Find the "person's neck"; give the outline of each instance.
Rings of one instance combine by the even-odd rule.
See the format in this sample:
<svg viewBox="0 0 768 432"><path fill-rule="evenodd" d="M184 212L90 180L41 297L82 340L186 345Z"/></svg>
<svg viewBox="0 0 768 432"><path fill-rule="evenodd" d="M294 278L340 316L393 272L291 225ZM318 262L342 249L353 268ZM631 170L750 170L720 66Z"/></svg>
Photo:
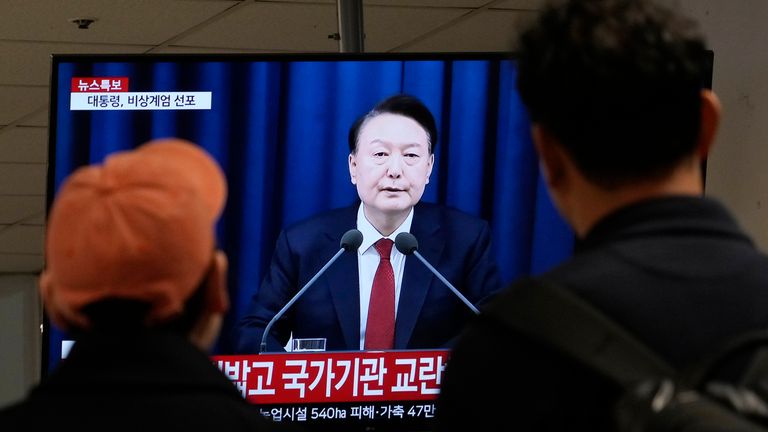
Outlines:
<svg viewBox="0 0 768 432"><path fill-rule="evenodd" d="M364 205L363 210L366 218L376 230L384 236L388 236L391 234L404 222L411 210L410 208L397 212L381 212Z"/></svg>
<svg viewBox="0 0 768 432"><path fill-rule="evenodd" d="M583 238L601 219L623 207L646 200L668 196L703 196L703 185L700 169L676 169L672 174L661 179L651 180L610 189L601 188L589 182L585 182L579 186L580 192L572 194L568 219L578 237Z"/></svg>

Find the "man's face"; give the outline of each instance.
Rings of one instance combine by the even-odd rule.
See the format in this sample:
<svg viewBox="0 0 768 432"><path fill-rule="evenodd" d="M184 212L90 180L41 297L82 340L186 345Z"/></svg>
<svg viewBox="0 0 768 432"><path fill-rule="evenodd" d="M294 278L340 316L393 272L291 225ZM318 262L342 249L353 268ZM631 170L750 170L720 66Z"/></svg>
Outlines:
<svg viewBox="0 0 768 432"><path fill-rule="evenodd" d="M394 114L382 114L368 120L360 130L356 152L349 156L349 167L352 183L356 185L359 196L368 211L384 214L396 214L407 211L419 201L429 180L434 158L430 153L426 131L415 121L407 117Z"/></svg>

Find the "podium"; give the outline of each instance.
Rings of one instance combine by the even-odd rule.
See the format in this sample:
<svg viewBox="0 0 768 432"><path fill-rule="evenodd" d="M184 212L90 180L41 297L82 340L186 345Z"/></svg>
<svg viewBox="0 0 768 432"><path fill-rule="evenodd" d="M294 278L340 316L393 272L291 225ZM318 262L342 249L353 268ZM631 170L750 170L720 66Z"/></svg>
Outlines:
<svg viewBox="0 0 768 432"><path fill-rule="evenodd" d="M276 422L291 422L311 430L389 430L408 431L429 430L435 415L435 404L450 350L398 350L394 351L349 351L270 353L255 355L212 355L212 360L233 383L247 401L256 405L266 417Z"/></svg>

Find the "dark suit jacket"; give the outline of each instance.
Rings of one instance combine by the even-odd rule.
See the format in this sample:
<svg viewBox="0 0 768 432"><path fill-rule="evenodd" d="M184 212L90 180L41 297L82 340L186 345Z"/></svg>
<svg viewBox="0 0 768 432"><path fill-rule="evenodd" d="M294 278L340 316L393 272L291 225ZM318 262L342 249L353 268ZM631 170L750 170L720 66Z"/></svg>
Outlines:
<svg viewBox="0 0 768 432"><path fill-rule="evenodd" d="M240 354L258 352L264 328L272 317L305 285L340 248L340 239L347 230L355 227L358 205L326 212L292 226L280 234L270 268L261 286L254 296L248 313L241 321L237 350ZM500 288L498 269L492 256L490 229L485 221L456 210L433 204L420 203L416 206L410 232L419 240L419 252L471 302L476 303ZM281 351L292 331L294 338L326 338L326 350L359 350L359 332L360 326L358 261L356 253L344 253L302 296L270 330L267 347L268 351ZM473 314L464 303L414 256L408 256L406 260L396 320L394 349L423 349L447 347Z"/></svg>
<svg viewBox="0 0 768 432"><path fill-rule="evenodd" d="M695 197L669 197L640 203L620 210L602 220L586 237L571 260L541 276L571 290L623 326L675 367L681 367L712 352L727 340L744 331L768 328L768 258L755 247L724 208L714 201ZM487 315L480 315L457 343L447 366L437 409L438 430L460 430L469 425L475 430L568 431L614 431L612 409L620 394L619 387L575 361L536 341L517 334ZM505 294L516 288L514 284L486 305L501 311L511 297ZM550 317L556 326L558 317Z"/></svg>

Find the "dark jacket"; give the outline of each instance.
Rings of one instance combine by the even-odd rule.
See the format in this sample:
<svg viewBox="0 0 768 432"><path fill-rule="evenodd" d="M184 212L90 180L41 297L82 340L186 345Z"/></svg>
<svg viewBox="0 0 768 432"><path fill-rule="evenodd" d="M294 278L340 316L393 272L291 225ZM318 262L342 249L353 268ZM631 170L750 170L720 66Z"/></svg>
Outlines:
<svg viewBox="0 0 768 432"><path fill-rule="evenodd" d="M541 277L558 283L590 302L626 328L676 367L682 366L709 352L737 334L748 330L768 328L768 259L756 249L725 209L715 201L694 197L670 197L636 204L615 212L598 223L578 246L573 258ZM459 341L448 363L438 406L437 417L441 430L454 430L459 424L471 424L477 430L535 430L540 431L585 430L596 431L611 430L611 408L619 394L619 389L586 368L540 344L506 330L499 322L480 316ZM502 308L506 296L502 293L488 307Z"/></svg>
<svg viewBox="0 0 768 432"><path fill-rule="evenodd" d="M76 342L67 358L22 401L0 410L0 431L37 430L43 431L66 430L91 431L117 430L144 431L267 431L290 430L263 417L257 407L246 402L233 384L213 363L209 358L180 335L165 331L139 331L122 334L87 335Z"/></svg>

